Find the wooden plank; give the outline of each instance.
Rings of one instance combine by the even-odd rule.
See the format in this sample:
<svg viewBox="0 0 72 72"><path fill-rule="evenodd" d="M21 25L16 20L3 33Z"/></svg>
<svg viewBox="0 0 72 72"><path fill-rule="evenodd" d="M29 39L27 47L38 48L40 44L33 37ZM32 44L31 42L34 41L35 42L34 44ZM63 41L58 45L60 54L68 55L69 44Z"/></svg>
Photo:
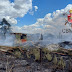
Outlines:
<svg viewBox="0 0 72 72"><path fill-rule="evenodd" d="M56 52L52 52L52 53L62 55L67 55L65 54Z"/></svg>
<svg viewBox="0 0 72 72"><path fill-rule="evenodd" d="M5 46L0 46L0 51L8 52L6 51L11 50L18 48L17 47L13 47Z"/></svg>

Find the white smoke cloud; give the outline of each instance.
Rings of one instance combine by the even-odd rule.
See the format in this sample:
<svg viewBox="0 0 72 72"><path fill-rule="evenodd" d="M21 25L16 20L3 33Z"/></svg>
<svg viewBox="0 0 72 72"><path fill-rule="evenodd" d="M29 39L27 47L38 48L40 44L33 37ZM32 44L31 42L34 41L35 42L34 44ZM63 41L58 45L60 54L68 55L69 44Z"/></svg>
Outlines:
<svg viewBox="0 0 72 72"><path fill-rule="evenodd" d="M29 25L24 25L23 27L19 27L18 26L16 30L13 30L16 32L17 31L24 33L29 33L33 34L37 33L41 33L45 35L48 34L50 34L55 35L53 36L56 37L56 38L55 38L54 39L54 41L53 40L53 38L51 38L53 43L54 42L56 41L55 40L57 41L56 42L61 42L60 41L59 39L58 40L56 39L57 37L60 38L62 38L62 41L64 40L67 41L65 40L70 41L72 40L72 33L69 33L65 34L67 33L62 33L62 30L65 29L71 29L72 30L71 26L68 24L65 26L65 19L67 19L67 16L63 16L64 12L65 13L69 14L69 10L72 8L72 4L68 4L64 9L53 11L55 12L46 14L44 18L41 18L37 19L36 23ZM48 35L46 37L46 41L48 36ZM17 29L20 28L19 29L19 30ZM60 34L61 34L61 35L60 36ZM62 34L62 37L61 36Z"/></svg>
<svg viewBox="0 0 72 72"><path fill-rule="evenodd" d="M67 17L65 15L65 17L61 14L65 13L69 13L69 9L71 9L72 8L72 4L68 4L64 9L53 11L55 12L46 14L44 18L41 18L37 19L37 22L33 24L27 26L27 25L22 26L24 27L17 27L19 26L13 27L12 26L13 32L29 33L50 33L55 35L59 34L60 31L65 28L71 28L68 24L67 26L63 25L65 24L65 19L63 19ZM8 21L9 23L16 24L17 22L18 21L14 18L21 17L22 17L26 14L28 14L26 13L30 11L28 10L32 10L32 0L14 0L14 2L10 3L10 1L8 0L0 0L0 21L3 20L1 19L5 17ZM34 6L35 10L36 12L38 8L37 6Z"/></svg>

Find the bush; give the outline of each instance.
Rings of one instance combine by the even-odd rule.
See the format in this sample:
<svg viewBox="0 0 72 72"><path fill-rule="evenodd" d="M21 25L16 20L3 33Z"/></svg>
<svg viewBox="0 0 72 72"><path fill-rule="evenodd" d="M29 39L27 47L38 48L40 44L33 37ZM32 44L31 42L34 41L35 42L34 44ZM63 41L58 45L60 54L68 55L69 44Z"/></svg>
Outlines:
<svg viewBox="0 0 72 72"><path fill-rule="evenodd" d="M34 48L33 51L33 55L35 56L35 60L39 60L40 58L40 50L36 48Z"/></svg>
<svg viewBox="0 0 72 72"><path fill-rule="evenodd" d="M58 66L64 69L64 68L66 65L62 57L61 56L59 63L58 61Z"/></svg>
<svg viewBox="0 0 72 72"><path fill-rule="evenodd" d="M55 54L53 61L53 62L56 66L57 62L57 58Z"/></svg>
<svg viewBox="0 0 72 72"><path fill-rule="evenodd" d="M56 51L58 52L62 52L62 49L60 48Z"/></svg>
<svg viewBox="0 0 72 72"><path fill-rule="evenodd" d="M22 57L21 56L21 52L17 50L16 52L15 50L13 54L18 58Z"/></svg>
<svg viewBox="0 0 72 72"><path fill-rule="evenodd" d="M42 48L42 50L45 54L49 52L48 48Z"/></svg>
<svg viewBox="0 0 72 72"><path fill-rule="evenodd" d="M26 52L27 58L30 58L30 53L28 52Z"/></svg>
<svg viewBox="0 0 72 72"><path fill-rule="evenodd" d="M52 56L48 53L46 56L46 57L48 60L49 61L53 60L52 59Z"/></svg>
<svg viewBox="0 0 72 72"><path fill-rule="evenodd" d="M33 54L35 55L35 60L40 60L40 53Z"/></svg>

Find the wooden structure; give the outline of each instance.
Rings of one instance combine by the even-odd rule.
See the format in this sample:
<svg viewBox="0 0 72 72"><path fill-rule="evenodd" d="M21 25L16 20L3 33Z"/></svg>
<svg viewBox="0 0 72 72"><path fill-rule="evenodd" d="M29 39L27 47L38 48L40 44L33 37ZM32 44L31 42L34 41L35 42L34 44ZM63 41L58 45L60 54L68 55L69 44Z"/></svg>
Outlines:
<svg viewBox="0 0 72 72"><path fill-rule="evenodd" d="M15 35L16 39L16 42L20 43L21 41L23 43L27 41L27 34L19 33L10 33L14 35Z"/></svg>

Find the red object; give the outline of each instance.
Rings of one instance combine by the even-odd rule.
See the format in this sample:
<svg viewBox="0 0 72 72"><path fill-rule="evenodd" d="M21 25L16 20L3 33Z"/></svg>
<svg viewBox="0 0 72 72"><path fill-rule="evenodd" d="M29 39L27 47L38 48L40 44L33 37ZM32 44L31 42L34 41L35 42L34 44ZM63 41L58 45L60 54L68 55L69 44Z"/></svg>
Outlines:
<svg viewBox="0 0 72 72"><path fill-rule="evenodd" d="M68 17L68 22L72 23L72 14L69 14Z"/></svg>
<svg viewBox="0 0 72 72"><path fill-rule="evenodd" d="M27 41L26 39L21 39L22 44L23 43Z"/></svg>

